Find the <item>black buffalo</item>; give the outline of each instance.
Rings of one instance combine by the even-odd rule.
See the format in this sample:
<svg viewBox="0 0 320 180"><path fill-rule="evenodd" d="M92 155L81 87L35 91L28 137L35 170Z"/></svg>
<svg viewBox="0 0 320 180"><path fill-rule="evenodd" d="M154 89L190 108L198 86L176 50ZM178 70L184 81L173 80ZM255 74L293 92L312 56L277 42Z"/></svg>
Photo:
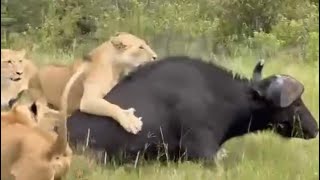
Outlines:
<svg viewBox="0 0 320 180"><path fill-rule="evenodd" d="M169 57L164 60L144 65L117 84L105 98L112 102L117 104L124 108L134 107L136 110L135 115L142 116L143 130L137 135L129 134L115 121L110 118L87 114L77 111L69 118L68 123L69 136L71 144L83 143L87 139L88 129L90 129L89 145L90 149L106 151L108 155L112 157L120 152L125 153L126 157L135 157L138 152L152 158L159 156L159 149L165 150L166 158L175 159L182 156L190 160L199 159L211 159L216 153L222 144L230 138L261 130L272 129L284 137L297 137L307 139L316 137L318 133L318 126L314 118L301 99L304 88L302 84L288 75L274 75L260 80L263 64L256 64L252 80L243 78L215 65L187 57Z"/></svg>

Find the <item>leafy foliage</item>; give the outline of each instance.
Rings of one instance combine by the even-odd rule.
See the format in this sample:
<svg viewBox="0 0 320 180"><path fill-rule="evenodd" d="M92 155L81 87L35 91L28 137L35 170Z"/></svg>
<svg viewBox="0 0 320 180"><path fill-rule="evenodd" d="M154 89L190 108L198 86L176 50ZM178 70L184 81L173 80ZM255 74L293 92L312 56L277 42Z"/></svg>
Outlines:
<svg viewBox="0 0 320 180"><path fill-rule="evenodd" d="M187 53L195 44L200 45L206 51L211 53L232 55L239 52L240 46L245 52L256 53L262 56L272 56L278 51L294 48L298 48L304 60L318 60L316 53L310 53L309 48L319 47L314 39L314 34L319 32L319 5L317 1L285 0L281 1L269 0L186 0L142 0L26 0L22 3L17 0L9 0L8 5L10 15L18 20L14 29L18 34L14 40L13 46L26 46L34 50L38 49L43 50L81 52L87 51L117 31L127 31L146 38L150 40L152 45L167 54ZM243 46L250 49L244 50Z"/></svg>

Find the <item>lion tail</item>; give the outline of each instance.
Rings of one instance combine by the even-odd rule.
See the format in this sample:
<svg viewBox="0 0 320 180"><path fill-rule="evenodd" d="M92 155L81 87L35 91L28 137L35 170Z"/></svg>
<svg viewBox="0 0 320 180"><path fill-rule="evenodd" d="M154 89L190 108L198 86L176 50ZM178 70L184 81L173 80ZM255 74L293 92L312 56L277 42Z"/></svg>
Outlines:
<svg viewBox="0 0 320 180"><path fill-rule="evenodd" d="M52 158L53 156L58 154L62 154L66 151L68 142L67 139L67 127L66 123L67 117L64 115L60 113L58 118L59 118L55 127L55 130L57 134L57 137L55 141L52 145L47 155L48 158Z"/></svg>
<svg viewBox="0 0 320 180"><path fill-rule="evenodd" d="M71 77L67 83L62 94L60 108L61 106L61 113L67 117L68 109L68 98L70 91L72 87L75 82L86 69L87 65L87 63L82 63L77 69L77 70Z"/></svg>

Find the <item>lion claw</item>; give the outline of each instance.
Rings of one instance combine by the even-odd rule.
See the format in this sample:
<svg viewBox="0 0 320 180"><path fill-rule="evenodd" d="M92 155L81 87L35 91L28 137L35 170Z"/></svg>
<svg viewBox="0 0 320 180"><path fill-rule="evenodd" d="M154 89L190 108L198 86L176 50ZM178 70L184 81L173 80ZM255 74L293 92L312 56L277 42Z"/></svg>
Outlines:
<svg viewBox="0 0 320 180"><path fill-rule="evenodd" d="M131 107L132 108L130 108L126 110L123 110L128 114L134 114L134 113L136 110L135 109Z"/></svg>

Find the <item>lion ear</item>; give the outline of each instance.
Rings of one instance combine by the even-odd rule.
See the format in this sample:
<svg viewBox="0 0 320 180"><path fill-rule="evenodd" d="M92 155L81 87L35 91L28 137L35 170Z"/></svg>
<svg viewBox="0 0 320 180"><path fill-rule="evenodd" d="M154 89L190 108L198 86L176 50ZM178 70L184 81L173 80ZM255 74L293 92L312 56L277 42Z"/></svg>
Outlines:
<svg viewBox="0 0 320 180"><path fill-rule="evenodd" d="M88 62L92 61L92 58L91 54L84 54L82 59L84 60L82 61L90 61Z"/></svg>
<svg viewBox="0 0 320 180"><path fill-rule="evenodd" d="M34 101L30 106L29 108L31 112L32 112L34 116L37 116L38 114L38 108L36 102Z"/></svg>
<svg viewBox="0 0 320 180"><path fill-rule="evenodd" d="M19 92L16 97L9 100L8 104L10 108L13 108L16 103L22 100L23 96L27 93L28 90L23 90Z"/></svg>
<svg viewBox="0 0 320 180"><path fill-rule="evenodd" d="M26 50L24 49L22 49L18 51L18 53L21 57L25 57L26 53Z"/></svg>
<svg viewBox="0 0 320 180"><path fill-rule="evenodd" d="M10 55L10 50L8 49L1 49L1 58L5 58L9 53Z"/></svg>
<svg viewBox="0 0 320 180"><path fill-rule="evenodd" d="M129 33L126 32L116 32L115 35L116 37L120 35L127 34Z"/></svg>
<svg viewBox="0 0 320 180"><path fill-rule="evenodd" d="M111 40L112 45L117 49L120 50L122 50L126 48L126 46L120 39L116 37L112 37Z"/></svg>

